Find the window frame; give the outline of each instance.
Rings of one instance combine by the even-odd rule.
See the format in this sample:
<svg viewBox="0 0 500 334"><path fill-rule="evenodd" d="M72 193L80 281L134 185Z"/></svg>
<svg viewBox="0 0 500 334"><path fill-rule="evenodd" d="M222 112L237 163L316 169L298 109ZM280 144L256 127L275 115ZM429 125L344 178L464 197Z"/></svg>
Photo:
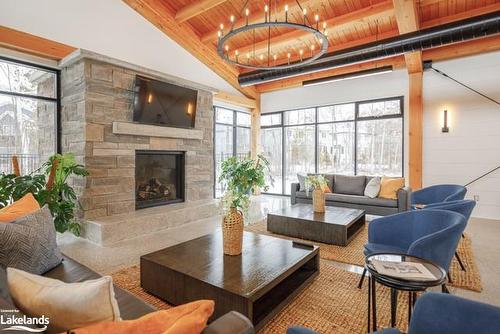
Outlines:
<svg viewBox="0 0 500 334"><path fill-rule="evenodd" d="M217 173L216 146L215 148L216 140L216 126L219 125L227 126L232 128L232 156L238 156L237 149L237 129L239 128L250 129L250 146L251 144L251 135L252 137L251 128L251 123L249 126L239 125L237 123L237 114L241 113L250 115L250 121L251 119L251 113L246 111L238 110L223 106L213 105L213 138L214 148L213 146L214 168L213 170L214 178L213 195L216 199L216 192L217 178L216 180ZM233 115L232 123L225 123L217 122L217 110L218 108L226 110L231 111Z"/></svg>
<svg viewBox="0 0 500 334"><path fill-rule="evenodd" d="M55 85L56 83L55 92L55 97L48 97L29 94L17 92L12 92L0 90L0 94L5 95L16 97L38 100L55 103L56 121L56 153L62 153L61 132L62 134L61 123L61 82L60 78L61 72L60 70L55 68L26 61L7 57L0 55L0 61L8 62L45 71L55 74Z"/></svg>
<svg viewBox="0 0 500 334"><path fill-rule="evenodd" d="M260 117L275 114L281 114L280 124L261 126L261 129L274 128L281 128L282 143L282 155L281 159L282 163L282 194L272 193L268 193L271 194L289 196L286 192L285 174L286 170L285 135L285 128L292 127L310 125L314 125L315 129L315 164L314 173L318 173L319 163L318 147L319 141L319 136L318 125L327 124L345 123L350 122L354 123L354 175L358 175L358 164L357 159L358 151L357 147L358 141L358 122L376 120L401 118L401 124L402 136L401 140L402 148L402 160L401 177L404 177L406 172L404 163L405 151L405 131L404 133L405 122L404 96L394 96L381 98L330 104L320 105L309 107L296 108L266 113L262 113ZM349 120L318 122L318 109L325 107L332 107L346 104L354 104L354 118ZM399 100L399 113L395 114L376 116L359 116L359 105L386 101ZM290 125L284 124L284 113L296 110L303 110L306 109L315 109L315 123L296 124Z"/></svg>

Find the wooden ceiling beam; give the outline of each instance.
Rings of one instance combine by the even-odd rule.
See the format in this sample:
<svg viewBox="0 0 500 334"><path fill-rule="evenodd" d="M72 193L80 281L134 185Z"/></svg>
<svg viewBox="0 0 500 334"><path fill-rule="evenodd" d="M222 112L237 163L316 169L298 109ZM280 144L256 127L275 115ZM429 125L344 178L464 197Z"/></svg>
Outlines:
<svg viewBox="0 0 500 334"><path fill-rule="evenodd" d="M60 60L76 50L74 47L47 39L9 28L4 26L0 26L0 46L10 49L27 53L32 55L55 60Z"/></svg>
<svg viewBox="0 0 500 334"><path fill-rule="evenodd" d="M211 9L212 8L217 6L227 1L228 0L203 0L199 1L195 1L192 3L183 7L177 11L175 15L175 19L180 23L184 22Z"/></svg>
<svg viewBox="0 0 500 334"><path fill-rule="evenodd" d="M239 71L234 67L228 64L221 59L214 48L201 43L198 36L189 24L179 24L175 19L174 15L162 0L122 0L128 5L181 46L202 62L217 74L246 96L251 98L255 98L259 95L254 87L248 87L242 88L238 82L238 78Z"/></svg>
<svg viewBox="0 0 500 334"><path fill-rule="evenodd" d="M415 0L393 0L395 17L396 17L397 24L400 34L404 34L412 32L418 30L420 25L419 21L417 5Z"/></svg>
<svg viewBox="0 0 500 334"><path fill-rule="evenodd" d="M404 34L413 32L419 30L420 26L420 22L418 14L418 10L416 0L393 0L394 6L394 11L398 27L399 33ZM406 53L405 57L408 73L415 73L423 71L422 62L422 54L421 50L416 52Z"/></svg>
<svg viewBox="0 0 500 334"><path fill-rule="evenodd" d="M405 67L405 58L402 56L398 56L376 61L371 61L337 68L276 81L256 85L257 90L261 93L302 86L302 81L324 78L331 76L356 72L377 67L392 65L394 69L400 69ZM500 35L496 35L479 39L449 45L426 50L422 51L422 60L440 61L476 55L489 52L500 51Z"/></svg>
<svg viewBox="0 0 500 334"><path fill-rule="evenodd" d="M250 109L254 109L259 108L255 99L251 99L243 96L239 96L226 92L220 91L214 94L214 102L220 102L242 107Z"/></svg>
<svg viewBox="0 0 500 334"><path fill-rule="evenodd" d="M333 30L340 30L360 24L373 21L378 18L385 17L393 15L393 6L391 1L386 1L370 6L342 15L331 18L326 21L327 25L327 31L330 32ZM294 31L271 38L271 45L275 48L285 47L291 43L289 42L299 39L310 38L311 33L300 31ZM242 55L255 50L256 54L266 50L268 46L268 40L264 40L253 45L248 45L238 49L239 53Z"/></svg>
<svg viewBox="0 0 500 334"><path fill-rule="evenodd" d="M467 11L434 19L422 22L421 25L421 29L424 29L445 24L456 21L458 21L469 18L486 14L498 11L500 11L500 2L496 2L496 3L485 6L467 10Z"/></svg>
<svg viewBox="0 0 500 334"><path fill-rule="evenodd" d="M436 61L441 61L476 55L489 52L500 51L500 34L464 42L447 45L423 51L422 58L425 62L429 60Z"/></svg>

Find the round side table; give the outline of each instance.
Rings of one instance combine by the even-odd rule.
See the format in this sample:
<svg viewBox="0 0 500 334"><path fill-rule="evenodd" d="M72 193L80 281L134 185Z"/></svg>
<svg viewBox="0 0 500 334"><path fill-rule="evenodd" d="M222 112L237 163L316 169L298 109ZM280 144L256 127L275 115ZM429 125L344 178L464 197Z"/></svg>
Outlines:
<svg viewBox="0 0 500 334"><path fill-rule="evenodd" d="M409 297L408 308L408 324L410 323L412 310L417 298L417 292L422 292L429 288L442 285L446 279L446 273L444 269L431 261L416 257L403 254L391 253L377 253L365 257L365 267L369 273L368 278L368 334L371 326L373 332L377 331L376 288L376 282L390 288L391 290L391 327L395 327L396 322L397 306L398 291L407 292ZM435 279L431 280L413 279L402 279L378 273L372 263L372 260L396 262L410 262L419 263L423 265L434 275Z"/></svg>

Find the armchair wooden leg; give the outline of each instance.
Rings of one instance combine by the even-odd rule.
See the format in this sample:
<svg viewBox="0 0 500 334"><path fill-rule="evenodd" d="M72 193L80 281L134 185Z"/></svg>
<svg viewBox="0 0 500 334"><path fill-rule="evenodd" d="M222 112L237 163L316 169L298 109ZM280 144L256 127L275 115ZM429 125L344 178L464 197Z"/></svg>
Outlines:
<svg viewBox="0 0 500 334"><path fill-rule="evenodd" d="M362 275L358 284L358 289L361 289L363 284L363 282L367 272L367 270L368 269L364 268Z"/></svg>
<svg viewBox="0 0 500 334"><path fill-rule="evenodd" d="M466 266L465 268L464 264L461 259L458 253L459 252L455 252L455 256L460 266L462 271L466 271Z"/></svg>

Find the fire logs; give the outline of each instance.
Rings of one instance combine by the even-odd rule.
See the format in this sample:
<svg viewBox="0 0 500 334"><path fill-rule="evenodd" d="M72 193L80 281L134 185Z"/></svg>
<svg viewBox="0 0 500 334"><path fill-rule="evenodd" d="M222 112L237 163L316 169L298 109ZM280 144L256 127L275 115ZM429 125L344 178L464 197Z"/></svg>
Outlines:
<svg viewBox="0 0 500 334"><path fill-rule="evenodd" d="M166 199L168 200L176 198L175 185L173 184L164 184L156 178L150 178L149 181L141 183L137 186L137 200L141 200Z"/></svg>

